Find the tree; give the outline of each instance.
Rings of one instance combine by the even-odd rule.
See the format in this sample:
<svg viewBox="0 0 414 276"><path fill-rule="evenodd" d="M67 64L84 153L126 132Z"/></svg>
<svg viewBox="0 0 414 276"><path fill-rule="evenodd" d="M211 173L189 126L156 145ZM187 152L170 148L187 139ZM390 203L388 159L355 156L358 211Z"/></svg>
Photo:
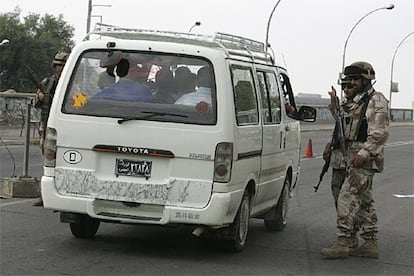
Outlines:
<svg viewBox="0 0 414 276"><path fill-rule="evenodd" d="M38 14L32 13L20 20L21 11L17 6L13 12L3 13L0 14L0 41L6 38L10 40L10 45L0 48L0 72L1 84L0 91L8 89L13 89L19 92L34 92L35 86L30 80L26 64L33 68L39 78L43 78L52 73L51 62L55 54L59 51L70 52L74 44L73 38L74 34L74 27L64 21L62 13L56 17L52 15L46 14L43 17Z"/></svg>

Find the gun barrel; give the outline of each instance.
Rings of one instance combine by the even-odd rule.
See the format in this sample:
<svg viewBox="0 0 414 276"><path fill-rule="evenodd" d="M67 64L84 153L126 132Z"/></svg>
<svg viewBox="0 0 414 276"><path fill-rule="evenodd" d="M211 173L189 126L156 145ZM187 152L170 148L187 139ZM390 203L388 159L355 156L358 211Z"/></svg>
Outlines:
<svg viewBox="0 0 414 276"><path fill-rule="evenodd" d="M317 192L319 187L322 180L321 178L316 186L314 186L314 191Z"/></svg>
<svg viewBox="0 0 414 276"><path fill-rule="evenodd" d="M30 66L31 65L26 64L26 66L30 74L29 73L30 79L35 85L36 87L37 88L43 92L44 90L44 88L38 80L38 79L35 72L34 71Z"/></svg>
<svg viewBox="0 0 414 276"><path fill-rule="evenodd" d="M343 155L344 162L347 168L347 151L346 146L345 131L343 114L340 109L339 99L340 98L336 97L336 112L338 116L337 118L336 118L339 129L338 132L339 140L341 148Z"/></svg>
<svg viewBox="0 0 414 276"><path fill-rule="evenodd" d="M331 154L329 154L329 158L326 160L325 161L325 162L319 177L319 181L317 185L315 186L314 187L316 193L318 189L320 184L322 181L324 176L328 170L329 168L331 156Z"/></svg>

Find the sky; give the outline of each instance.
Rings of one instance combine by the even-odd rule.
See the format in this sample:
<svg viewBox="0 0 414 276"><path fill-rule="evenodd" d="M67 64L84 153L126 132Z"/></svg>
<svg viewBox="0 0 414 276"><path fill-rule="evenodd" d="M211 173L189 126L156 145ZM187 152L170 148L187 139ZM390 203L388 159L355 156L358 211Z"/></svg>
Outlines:
<svg viewBox="0 0 414 276"><path fill-rule="evenodd" d="M355 61L365 60L372 64L376 72L375 89L382 92L389 100L391 73L394 82L398 82L400 92L392 94L391 108L413 108L414 102L414 34L409 36L414 30L414 0L281 0L274 13L270 23L269 42L275 52L279 62L287 67L295 93L314 93L326 98L332 84L338 89L337 80L342 67L342 60L345 53L345 66ZM97 22L131 28L184 32L188 32L192 25L198 20L202 25L193 28L192 33L212 35L217 31L246 37L264 42L266 37L266 29L272 9L278 1L274 0L166 0L150 1L128 0L93 0L91 27ZM86 33L88 0L44 0L40 1L26 0L1 1L0 13L11 12L17 5L22 11L22 17L31 13L58 15L62 13L64 20L75 28L75 42L81 42ZM396 6L393 10L380 9L363 18L367 14L376 9L384 7L392 3ZM349 39L345 50L345 41L350 33ZM8 38L10 42L11 48L13 38ZM0 33L0 41L5 38ZM400 44L408 34L407 40ZM112 5L107 7L98 5Z"/></svg>

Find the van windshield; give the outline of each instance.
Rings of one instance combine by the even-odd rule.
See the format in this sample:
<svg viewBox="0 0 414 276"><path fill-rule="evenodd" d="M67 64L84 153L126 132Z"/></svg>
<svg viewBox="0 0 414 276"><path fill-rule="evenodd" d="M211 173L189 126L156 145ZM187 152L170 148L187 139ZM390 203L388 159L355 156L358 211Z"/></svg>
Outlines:
<svg viewBox="0 0 414 276"><path fill-rule="evenodd" d="M198 57L148 52L125 51L91 50L83 53L78 60L68 85L62 109L62 113L102 117L109 117L118 118L123 121L134 120L147 120L199 124L216 124L216 93L213 68L210 62L206 59Z"/></svg>

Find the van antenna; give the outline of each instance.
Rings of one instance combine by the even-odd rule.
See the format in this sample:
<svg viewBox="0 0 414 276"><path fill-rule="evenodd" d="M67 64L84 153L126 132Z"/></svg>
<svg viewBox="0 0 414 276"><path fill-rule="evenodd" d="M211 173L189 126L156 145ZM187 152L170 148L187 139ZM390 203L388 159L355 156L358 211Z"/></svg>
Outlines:
<svg viewBox="0 0 414 276"><path fill-rule="evenodd" d="M269 43L268 45L268 49L269 47L272 53L272 55L270 55L270 58L273 65L275 64L275 59L276 59L274 50L273 49Z"/></svg>
<svg viewBox="0 0 414 276"><path fill-rule="evenodd" d="M278 1L273 8L273 9L270 15L268 20L266 34L265 47L265 51L267 54L268 44L269 46L268 39L269 32L271 20L274 12L276 8L279 4L281 1L282 0L278 0Z"/></svg>
<svg viewBox="0 0 414 276"><path fill-rule="evenodd" d="M284 62L284 66L287 70L287 62L286 62L284 54L282 52L281 56L282 54L283 64Z"/></svg>

